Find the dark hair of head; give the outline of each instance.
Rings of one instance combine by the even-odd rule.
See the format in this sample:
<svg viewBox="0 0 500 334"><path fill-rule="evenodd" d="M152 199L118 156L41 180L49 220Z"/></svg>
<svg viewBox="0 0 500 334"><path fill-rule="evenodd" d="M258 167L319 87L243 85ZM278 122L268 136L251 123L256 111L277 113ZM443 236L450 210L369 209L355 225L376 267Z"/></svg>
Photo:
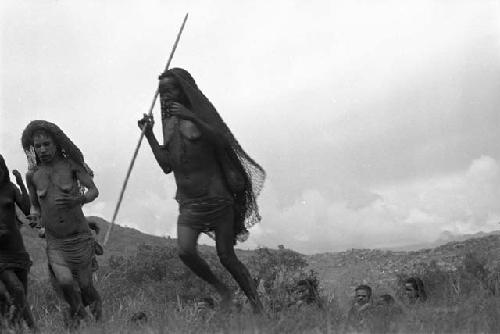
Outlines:
<svg viewBox="0 0 500 334"><path fill-rule="evenodd" d="M297 288L307 288L307 294L305 300L308 304L315 302L317 302L320 307L321 307L319 297L318 288L318 284L317 280L309 278L305 278L298 281L296 285Z"/></svg>
<svg viewBox="0 0 500 334"><path fill-rule="evenodd" d="M310 278L306 278L298 281L297 284L299 286L310 286L316 288L317 288L318 284L317 280Z"/></svg>
<svg viewBox="0 0 500 334"><path fill-rule="evenodd" d="M215 306L214 299L211 297L203 297L202 300L203 302L207 303L207 305L211 308L213 308Z"/></svg>
<svg viewBox="0 0 500 334"><path fill-rule="evenodd" d="M32 135L33 141L34 143L34 138L38 136L45 136L49 137L54 140L54 139L50 132L49 132L44 129L38 129L34 131L33 131Z"/></svg>
<svg viewBox="0 0 500 334"><path fill-rule="evenodd" d="M191 108L191 103L178 79L171 73L173 72L163 72L159 77L160 82L163 79L168 78L174 81L176 86L182 93L182 95L180 101L176 101L182 104L188 108ZM189 74L189 76L193 81L194 83L194 79L192 79ZM161 97L161 93L160 91L160 95Z"/></svg>
<svg viewBox="0 0 500 334"><path fill-rule="evenodd" d="M2 170L4 174L2 179L0 179L0 186L2 186L5 184L10 182L10 178L9 171L7 167L4 159L2 155L0 155L0 170Z"/></svg>
<svg viewBox="0 0 500 334"><path fill-rule="evenodd" d="M194 88L198 90L199 90L198 86L197 86L196 82L190 73L186 70L182 68L172 68L162 73L158 78L161 80L168 77L169 78L173 78L177 81L177 76L188 83L190 85Z"/></svg>
<svg viewBox="0 0 500 334"><path fill-rule="evenodd" d="M380 298L388 305L393 305L395 303L395 299L389 294L382 294L384 295L380 295Z"/></svg>
<svg viewBox="0 0 500 334"><path fill-rule="evenodd" d="M372 290L370 286L366 285L362 284L364 285L360 285L355 288L355 291L362 290L366 291L368 295L368 297L371 297L372 293Z"/></svg>
<svg viewBox="0 0 500 334"><path fill-rule="evenodd" d="M62 153L62 151L61 147L56 139L52 133L44 129L38 129L34 131L32 135L33 144L36 137L47 137L51 139L56 147L57 153Z"/></svg>
<svg viewBox="0 0 500 334"><path fill-rule="evenodd" d="M298 281L297 284L299 286L309 286L310 284L310 282L306 279L302 279Z"/></svg>
<svg viewBox="0 0 500 334"><path fill-rule="evenodd" d="M419 277L411 277L407 279L406 279L404 283L407 284L411 284L416 291L417 295L417 296L421 301L425 301L427 298L423 282Z"/></svg>
<svg viewBox="0 0 500 334"><path fill-rule="evenodd" d="M30 122L24 130L22 136L21 141L23 149L27 152L33 147L35 134L43 132L52 138L58 150L66 157L70 158L77 163L84 166L84 159L83 155L79 149L66 135L56 124L43 120L35 120ZM36 158L38 163L39 163L38 158Z"/></svg>
<svg viewBox="0 0 500 334"><path fill-rule="evenodd" d="M147 322L148 320L148 318L145 312L135 312L130 319L131 322L134 323L140 323Z"/></svg>
<svg viewBox="0 0 500 334"><path fill-rule="evenodd" d="M167 71L166 71L162 73L161 73L158 78L158 80L160 80L164 79L168 77L168 78L172 78L176 79L175 78L172 74Z"/></svg>

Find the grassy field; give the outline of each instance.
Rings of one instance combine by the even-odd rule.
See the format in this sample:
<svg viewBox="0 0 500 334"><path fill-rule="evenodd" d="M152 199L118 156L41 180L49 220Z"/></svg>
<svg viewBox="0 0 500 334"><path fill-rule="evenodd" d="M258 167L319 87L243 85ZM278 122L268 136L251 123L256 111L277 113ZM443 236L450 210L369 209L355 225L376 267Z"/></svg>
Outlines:
<svg viewBox="0 0 500 334"><path fill-rule="evenodd" d="M149 240L148 236L131 229L118 228L116 232L124 235L116 240L127 240L127 251L120 251L122 245L110 243L112 251L99 259L101 268L96 279L96 286L102 296L104 316L100 323L91 322L83 323L77 332L84 333L345 333L346 316L351 304L354 286L366 282L374 288L375 294L391 293L403 310L403 315L395 319L390 327L379 326L388 320L380 316L367 320L361 332L381 333L381 328L390 328L390 333L500 333L500 236L493 236L456 243L452 243L432 249L415 252L391 252L375 250L354 250L346 252L305 256L283 247L275 250L265 248L254 251L239 251L239 256L259 283L259 292L266 308L265 315L254 315L232 279L220 264L212 247L202 246L201 251L217 275L235 291L236 307L230 312L221 312L216 305L215 309L200 308L196 302L201 297L213 296L213 291L186 268L178 258L174 240L159 238ZM59 300L46 277L46 261L44 257L43 242L30 230L24 233L26 243L35 264L30 276L29 301L41 333L67 333L63 318L65 304ZM427 303L414 306L405 305L400 282L410 275L418 275L425 282L429 299ZM306 277L313 279L318 285L322 309L316 304L300 304L295 293L297 282ZM129 320L138 312L144 312L149 320L143 323L134 323ZM10 332L4 328L0 332Z"/></svg>
<svg viewBox="0 0 500 334"><path fill-rule="evenodd" d="M292 307L276 312L270 312L263 316L254 316L246 306L240 311L225 313L216 310L198 309L194 303L183 304L169 301L159 302L158 297L152 298L153 291L140 290L135 295L113 300L107 299L107 292L102 292L105 300L104 319L101 323L91 323L83 324L79 332L84 333L343 333L346 309L341 308L334 302L327 304L325 308L319 310L316 306ZM394 332L399 333L500 333L499 311L500 307L500 298L488 296L478 296L457 303L453 306L421 305L412 309L407 309L405 318L399 321ZM43 298L32 293L31 300L33 309L42 333L66 333L61 312L56 304L43 299L53 297L49 291ZM148 322L143 324L134 324L130 322L131 315L139 311L145 312L148 316Z"/></svg>
<svg viewBox="0 0 500 334"><path fill-rule="evenodd" d="M293 287L299 277L315 275L304 271L307 264L299 254L287 250L275 251L262 249L255 256L248 259L247 264L254 276L264 277L269 283L259 290L266 309L266 315L253 315L240 292L235 294L236 307L229 313L214 309L199 308L196 300L200 297L210 296L212 292L209 287L191 274L178 260L174 248L142 246L134 256L115 258L101 270L96 283L104 302L104 320L100 323L83 323L78 332L85 333L344 333L347 312L350 306L346 299L336 297L331 291L320 287L319 293L323 308L314 303L309 305L294 303ZM414 306L405 305L400 291L392 292L404 312L390 328L392 333L500 333L500 297L497 290L499 272L487 271L479 260L469 256L464 262L462 269L456 272L447 272L436 266L429 266L421 275L428 288L429 299L427 303ZM48 281L31 281L29 300L42 333L67 333L63 319L64 304L59 301ZM234 283L217 262L215 255L205 254L217 273L236 290ZM387 320L381 317L369 320L362 332L382 333L380 323ZM136 312L145 312L149 321L139 324L133 323L129 320Z"/></svg>

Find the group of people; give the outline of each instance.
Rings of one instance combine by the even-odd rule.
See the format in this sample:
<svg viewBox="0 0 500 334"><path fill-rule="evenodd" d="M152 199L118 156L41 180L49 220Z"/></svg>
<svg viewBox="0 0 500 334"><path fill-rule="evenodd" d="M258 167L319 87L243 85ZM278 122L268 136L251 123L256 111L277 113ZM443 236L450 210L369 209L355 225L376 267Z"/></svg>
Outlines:
<svg viewBox="0 0 500 334"><path fill-rule="evenodd" d="M349 333L354 332L360 333L365 332L372 332L383 333L396 332L396 327L404 314L403 308L399 305L391 294L382 294L374 298L372 288L368 285L362 285L356 286L353 304L347 315L345 331ZM427 296L423 282L419 277L409 277L403 282L404 288L403 294L406 305L413 305L426 302Z"/></svg>
<svg viewBox="0 0 500 334"><path fill-rule="evenodd" d="M160 145L153 132L154 118L146 114L138 123L140 130L144 132L156 160L165 174L173 172L177 187L176 201L180 204L177 225L178 249L181 260L197 275L213 286L220 296L222 309L230 308L232 301L232 292L212 271L198 253L197 244L200 233L211 233L215 239L217 252L222 264L232 275L248 298L254 312L261 313L263 308L254 282L247 269L235 255L234 246L237 240L244 240L248 233L248 228L260 220L256 198L263 186L265 171L242 148L211 103L199 89L193 77L184 69L174 68L160 74L159 82L163 135L163 145ZM27 189L19 172L13 171L18 188L11 182L5 160L0 159L0 288L2 311L9 315L11 324L19 324L24 320L29 327L36 328L27 300L27 277L31 262L25 249L16 216L17 205L33 224L44 228L49 272L56 289L68 304L70 324L75 327L84 319L90 318L86 306L96 321L102 318L102 301L91 279L95 264L96 243L81 207L95 200L99 193L93 179L93 172L85 162L82 152L56 124L43 120L36 120L29 123L23 132L21 142L28 159ZM14 310L9 312L7 305L11 305Z"/></svg>

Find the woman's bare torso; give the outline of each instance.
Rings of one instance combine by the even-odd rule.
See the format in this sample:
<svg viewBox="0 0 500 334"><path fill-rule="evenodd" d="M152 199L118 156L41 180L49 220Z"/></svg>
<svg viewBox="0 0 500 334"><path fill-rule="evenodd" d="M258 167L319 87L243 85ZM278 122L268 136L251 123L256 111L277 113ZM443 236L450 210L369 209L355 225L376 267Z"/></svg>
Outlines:
<svg viewBox="0 0 500 334"><path fill-rule="evenodd" d="M57 206L55 200L59 194L63 193L72 194L77 194L79 189L74 170L70 161L66 159L62 159L49 166L40 166L33 175L33 182L36 190L36 194L40 205L42 222L48 235L55 238L64 238L82 232L90 232L80 205L70 208L61 208Z"/></svg>
<svg viewBox="0 0 500 334"><path fill-rule="evenodd" d="M0 188L0 223L2 236L2 240L0 244L0 252L25 252L25 249L16 216L16 205L14 185L9 182Z"/></svg>
<svg viewBox="0 0 500 334"><path fill-rule="evenodd" d="M217 160L215 149L213 145L200 131L192 121L182 120L173 127L173 132L166 146L169 154L170 162L177 184L177 194L176 198L180 203L193 200L212 198L232 198L227 188L221 169ZM170 121L175 121L173 117Z"/></svg>

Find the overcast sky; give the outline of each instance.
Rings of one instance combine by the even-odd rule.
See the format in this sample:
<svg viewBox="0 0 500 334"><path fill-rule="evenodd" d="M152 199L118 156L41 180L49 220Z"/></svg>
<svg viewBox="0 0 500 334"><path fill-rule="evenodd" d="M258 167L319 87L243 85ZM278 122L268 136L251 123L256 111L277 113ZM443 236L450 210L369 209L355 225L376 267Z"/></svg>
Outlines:
<svg viewBox="0 0 500 334"><path fill-rule="evenodd" d="M269 176L259 201L263 218L242 248L286 246L307 253L367 247L391 247L434 240L444 231L467 233L500 229L500 3L496 1L367 1L62 1L1 1L0 151L10 168L26 171L26 159L20 145L21 132L30 120L43 119L57 123L80 148L94 171L100 197L84 208L86 213L110 219L139 134L136 122L147 109L185 12L190 16L171 66L187 68L205 94L209 97L248 153L265 168ZM173 176L162 174L148 146L143 144L118 217L118 224L134 227L146 233L175 236L177 209Z"/></svg>

